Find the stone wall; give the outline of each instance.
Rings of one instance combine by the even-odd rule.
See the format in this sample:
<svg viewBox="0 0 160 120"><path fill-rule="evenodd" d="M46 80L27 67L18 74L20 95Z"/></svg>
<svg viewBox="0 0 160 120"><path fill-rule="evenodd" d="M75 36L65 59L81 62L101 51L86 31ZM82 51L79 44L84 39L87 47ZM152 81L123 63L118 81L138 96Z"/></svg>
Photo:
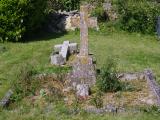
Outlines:
<svg viewBox="0 0 160 120"><path fill-rule="evenodd" d="M76 28L80 28L80 13L77 11L65 12L65 11L63 12L59 11L59 12L51 14L49 18L49 22L47 26L48 31L53 32L60 32L64 31L75 30ZM98 30L99 29L98 24L97 18L95 17L91 17L89 18L88 27L91 28Z"/></svg>
<svg viewBox="0 0 160 120"><path fill-rule="evenodd" d="M118 16L114 9L113 8L112 3L108 1L108 2L103 3L103 8L105 11L106 16L108 16L108 19L112 21L115 21L118 17Z"/></svg>

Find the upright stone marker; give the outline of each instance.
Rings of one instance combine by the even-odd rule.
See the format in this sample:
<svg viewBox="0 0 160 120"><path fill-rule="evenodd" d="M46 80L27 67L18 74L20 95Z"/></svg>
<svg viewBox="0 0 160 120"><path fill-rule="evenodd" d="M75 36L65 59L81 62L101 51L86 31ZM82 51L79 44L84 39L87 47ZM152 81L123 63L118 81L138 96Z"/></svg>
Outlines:
<svg viewBox="0 0 160 120"><path fill-rule="evenodd" d="M84 5L86 6L81 6L80 9L80 42L81 40L80 45L80 56L88 56L88 23L87 25L88 21L88 6Z"/></svg>
<svg viewBox="0 0 160 120"><path fill-rule="evenodd" d="M94 66L92 57L90 56L89 55L88 38L88 25L90 21L88 19L88 12L90 8L89 9L89 5L84 5L80 7L80 39L80 52L77 57L73 63L72 68L73 66L73 70L70 76L71 77L71 81L70 83L74 86L82 86L82 87L87 85L90 86L95 84L96 78L95 66ZM81 97L85 97L87 96L83 96ZM82 93L77 93L80 94Z"/></svg>

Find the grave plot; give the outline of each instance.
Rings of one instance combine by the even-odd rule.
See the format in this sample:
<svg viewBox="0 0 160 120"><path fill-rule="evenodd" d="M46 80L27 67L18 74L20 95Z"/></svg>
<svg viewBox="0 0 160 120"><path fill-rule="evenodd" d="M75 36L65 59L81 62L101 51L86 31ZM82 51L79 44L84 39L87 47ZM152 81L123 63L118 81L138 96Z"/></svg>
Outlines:
<svg viewBox="0 0 160 120"><path fill-rule="evenodd" d="M96 84L97 75L96 72L96 65L95 65L93 60L93 56L89 55L88 36L88 22L89 24L88 14L89 6L87 5L83 5L82 7L81 5L80 18L80 48L78 51L78 47L77 43L71 43L68 41L63 41L65 42L61 45L55 45L54 50L59 54L53 54L51 57L51 62L52 64L63 65L69 63L69 64L72 68L71 72L66 76L65 80L65 84L63 88L63 90L65 98L64 100L66 104L71 105L77 100L80 101L81 107L87 110L87 112L91 108L99 110L97 107L100 107L103 112L107 110L106 106L115 106L112 108L117 109L125 107L145 106L150 105L148 106L156 105L156 106L160 105L160 88L156 82L155 81L151 71L150 70L142 72L143 73L134 73L130 74L130 73L117 74L118 79L117 80L123 85L124 89L119 91L113 92L107 92L102 94L101 96L97 95L98 93L99 95L98 90L92 90L95 88ZM70 58L68 57L73 54L75 55ZM59 58L61 58L63 62L60 62ZM92 101L92 105L91 103L90 101ZM100 104L100 106L96 105Z"/></svg>
<svg viewBox="0 0 160 120"><path fill-rule="evenodd" d="M124 89L118 91L106 92L103 93L96 88L96 81L98 81L97 76L96 70L96 66L94 63L93 56L89 55L88 34L88 5L83 5L85 6L81 6L80 19L80 50L78 50L78 43L70 43L69 41L65 41L61 44L54 46L54 52L51 56L51 64L60 66L63 65L69 65L72 69L66 75L61 75L61 73L55 74L50 74L40 75L36 76L36 80L40 81L40 85L35 91L34 95L26 98L31 104L37 104L36 100L42 99L42 103L49 98L49 102L54 100L61 101L65 102L68 107L73 106L76 102L80 107L89 112L99 111L99 113L103 112L114 111L119 111L123 108L128 107L143 106L160 105L160 87L155 81L154 77L151 71L147 70L141 73L136 73L128 74L130 73L117 74L117 80L123 85ZM10 100L10 95L6 95L1 102L3 105L8 103L9 98ZM72 58L69 56L72 55Z"/></svg>

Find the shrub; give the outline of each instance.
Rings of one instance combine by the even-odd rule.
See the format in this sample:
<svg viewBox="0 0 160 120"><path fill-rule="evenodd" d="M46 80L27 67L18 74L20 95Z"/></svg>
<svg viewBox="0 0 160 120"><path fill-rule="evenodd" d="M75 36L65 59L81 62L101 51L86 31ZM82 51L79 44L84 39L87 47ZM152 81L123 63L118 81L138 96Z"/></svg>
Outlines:
<svg viewBox="0 0 160 120"><path fill-rule="evenodd" d="M44 12L46 5L46 1L44 0L1 0L0 3L0 41L4 42L5 41L18 41L22 38L25 33L29 33L36 29L40 27L40 25L44 18Z"/></svg>
<svg viewBox="0 0 160 120"><path fill-rule="evenodd" d="M157 16L159 16L160 14L160 4L158 4L149 0L118 0L117 5L118 5L118 9L120 16L120 20L121 28L130 32L139 32L153 34L155 32Z"/></svg>
<svg viewBox="0 0 160 120"><path fill-rule="evenodd" d="M101 72L98 78L97 83L96 83L98 88L100 89L98 90L105 92L109 92L107 91L112 92L117 91L122 89L121 86L122 88L120 81L118 79L117 75L116 66L114 62L114 60L110 59L108 59L107 64L103 65L103 69L102 67Z"/></svg>

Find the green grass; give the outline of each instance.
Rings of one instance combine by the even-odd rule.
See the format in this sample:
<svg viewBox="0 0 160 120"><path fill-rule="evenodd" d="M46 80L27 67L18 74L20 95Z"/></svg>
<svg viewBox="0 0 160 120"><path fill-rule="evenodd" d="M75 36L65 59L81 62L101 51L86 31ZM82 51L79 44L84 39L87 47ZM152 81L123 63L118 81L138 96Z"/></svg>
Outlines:
<svg viewBox="0 0 160 120"><path fill-rule="evenodd" d="M138 34L139 33L132 33L132 34L124 32L106 32L106 34L98 33L91 30L89 37L90 52L94 54L97 60L97 67L100 68L105 63L107 58L111 56L117 59L118 71L123 72L131 72L142 71L146 68L151 68L154 72L157 77L157 80L160 84L160 42L158 42L154 36ZM18 71L20 66L25 63L32 64L34 65L38 72L56 72L57 69L54 65L52 70L49 60L50 60L50 55L55 44L60 44L65 40L69 40L73 42L79 42L79 32L72 32L63 36L59 36L52 38L52 36L47 38L43 38L39 41L35 41L26 43L0 43L0 47L1 45L6 47L7 51L0 53L0 98L2 98L7 90L11 87L12 81L16 80L16 75ZM141 113L139 114L124 114L119 117L118 115L114 116L110 115L101 116L90 114L92 115L86 115L87 119L114 119L121 120L121 119L125 120L130 119L134 120L141 119L150 120L159 119L155 116L150 114ZM34 119L34 120L43 118L44 114L40 114L40 112L31 114L32 112L28 115L23 115L19 112L16 113L4 111L2 112L3 116L0 115L0 119ZM84 115L76 115L71 119L85 119ZM45 118L59 119L54 113ZM64 114L61 119L70 119L70 117Z"/></svg>

